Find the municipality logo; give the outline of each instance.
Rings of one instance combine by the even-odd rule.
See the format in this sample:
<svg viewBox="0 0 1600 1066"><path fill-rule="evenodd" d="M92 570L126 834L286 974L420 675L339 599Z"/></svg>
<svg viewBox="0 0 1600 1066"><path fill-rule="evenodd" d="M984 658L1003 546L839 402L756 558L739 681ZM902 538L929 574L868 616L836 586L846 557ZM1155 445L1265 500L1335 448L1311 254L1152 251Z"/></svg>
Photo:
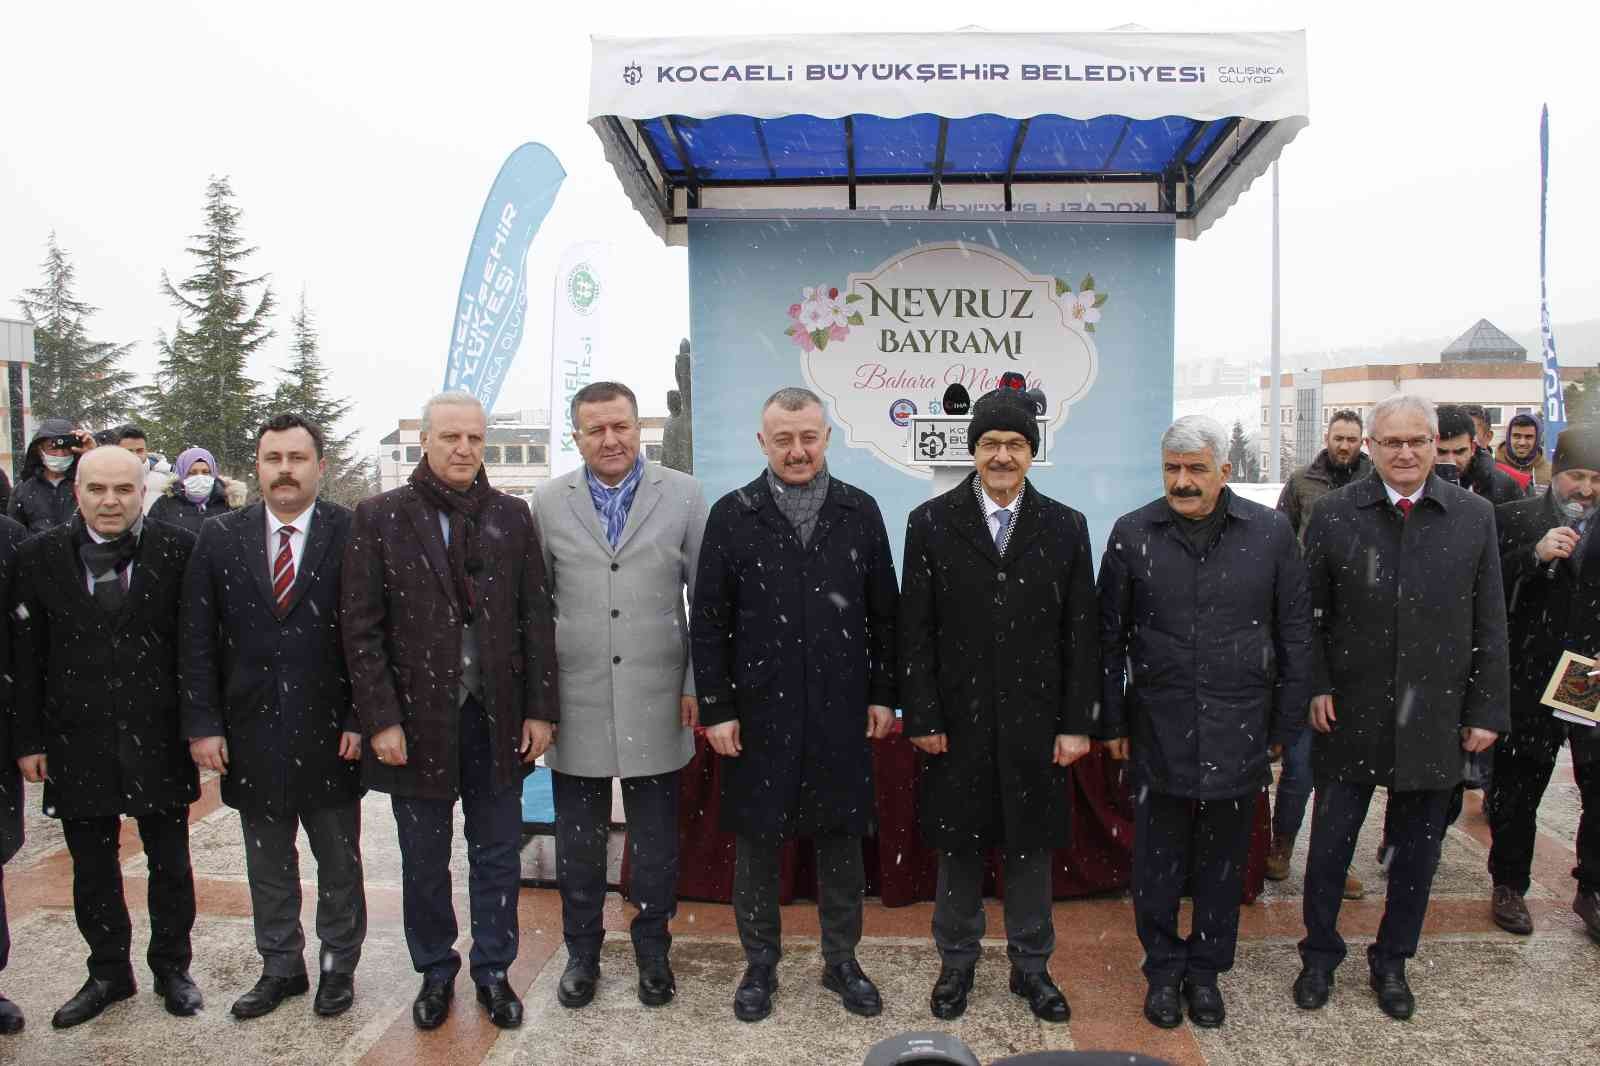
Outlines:
<svg viewBox="0 0 1600 1066"><path fill-rule="evenodd" d="M890 405L889 412L890 421L896 426L903 428L909 425L911 418L917 414L917 408L913 401L903 398L895 401Z"/></svg>
<svg viewBox="0 0 1600 1066"><path fill-rule="evenodd" d="M627 85L632 86L639 84L642 79L642 68L635 62L630 62L623 70L623 79Z"/></svg>
<svg viewBox="0 0 1600 1066"><path fill-rule="evenodd" d="M575 312L585 316L592 313L600 292L600 285L588 263L582 263L571 269L566 282L566 293L570 305Z"/></svg>

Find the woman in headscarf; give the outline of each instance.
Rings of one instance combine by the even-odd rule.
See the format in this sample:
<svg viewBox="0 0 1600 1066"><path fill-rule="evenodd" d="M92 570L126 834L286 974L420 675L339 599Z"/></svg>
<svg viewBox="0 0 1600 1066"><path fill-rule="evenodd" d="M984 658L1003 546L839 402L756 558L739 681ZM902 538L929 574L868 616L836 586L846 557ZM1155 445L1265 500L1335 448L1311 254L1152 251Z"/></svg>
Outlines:
<svg viewBox="0 0 1600 1066"><path fill-rule="evenodd" d="M236 502L228 497L239 494L232 491L244 487L219 476L214 456L204 448L191 447L180 454L174 466L175 478L150 510L148 517L154 520L181 527L197 535L204 520L233 510L242 500Z"/></svg>

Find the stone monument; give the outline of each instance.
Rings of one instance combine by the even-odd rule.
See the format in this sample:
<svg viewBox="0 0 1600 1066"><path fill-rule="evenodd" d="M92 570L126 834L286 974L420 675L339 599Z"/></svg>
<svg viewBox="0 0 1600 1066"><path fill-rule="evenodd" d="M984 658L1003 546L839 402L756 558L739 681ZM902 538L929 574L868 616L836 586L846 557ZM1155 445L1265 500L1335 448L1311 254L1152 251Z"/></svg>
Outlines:
<svg viewBox="0 0 1600 1066"><path fill-rule="evenodd" d="M679 387L667 393L668 418L663 433L663 465L687 473L693 473L692 393L690 376L691 352L689 339L682 339L675 361L675 376Z"/></svg>

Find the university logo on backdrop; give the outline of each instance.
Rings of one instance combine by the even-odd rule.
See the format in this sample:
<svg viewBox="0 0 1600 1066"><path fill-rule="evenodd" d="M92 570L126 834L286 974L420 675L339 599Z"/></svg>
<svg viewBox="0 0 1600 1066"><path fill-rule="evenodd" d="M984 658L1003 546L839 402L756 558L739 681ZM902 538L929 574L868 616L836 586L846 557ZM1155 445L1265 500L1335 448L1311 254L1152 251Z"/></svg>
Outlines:
<svg viewBox="0 0 1600 1066"><path fill-rule="evenodd" d="M1109 295L1096 289L1092 273L1077 280L1032 274L1016 261L992 248L946 241L909 248L867 272L849 274L840 285L829 280L803 288L787 311L789 322L784 333L799 350L805 382L827 400L834 419L845 429L848 446L866 449L882 461L914 476L929 477L928 469L908 463L909 415L940 415L942 399L949 385L960 384L974 399L996 387L1003 373L1019 372L1047 398L1044 431L1049 435L1066 421L1072 406L1088 397L1098 374L1098 354L1093 334Z"/></svg>

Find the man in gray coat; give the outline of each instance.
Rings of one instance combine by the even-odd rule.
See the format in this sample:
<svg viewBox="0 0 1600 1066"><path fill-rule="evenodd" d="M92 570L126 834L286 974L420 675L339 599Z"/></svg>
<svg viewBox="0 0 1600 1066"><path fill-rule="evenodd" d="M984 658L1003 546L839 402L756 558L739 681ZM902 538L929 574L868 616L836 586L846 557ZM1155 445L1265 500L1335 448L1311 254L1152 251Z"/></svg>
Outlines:
<svg viewBox="0 0 1600 1066"><path fill-rule="evenodd" d="M584 465L547 483L535 494L534 511L556 607L557 659L561 682L561 727L545 761L554 773L558 870L568 962L557 989L558 1001L577 1009L592 1001L599 974L613 777L621 779L631 855L631 897L639 909L631 928L638 965L638 998L647 1006L663 1006L675 996L668 925L677 908L679 770L692 758L697 712L684 597L692 591L708 508L698 482L690 476L642 460L637 398L624 384L597 381L582 388L572 400L572 425Z"/></svg>

